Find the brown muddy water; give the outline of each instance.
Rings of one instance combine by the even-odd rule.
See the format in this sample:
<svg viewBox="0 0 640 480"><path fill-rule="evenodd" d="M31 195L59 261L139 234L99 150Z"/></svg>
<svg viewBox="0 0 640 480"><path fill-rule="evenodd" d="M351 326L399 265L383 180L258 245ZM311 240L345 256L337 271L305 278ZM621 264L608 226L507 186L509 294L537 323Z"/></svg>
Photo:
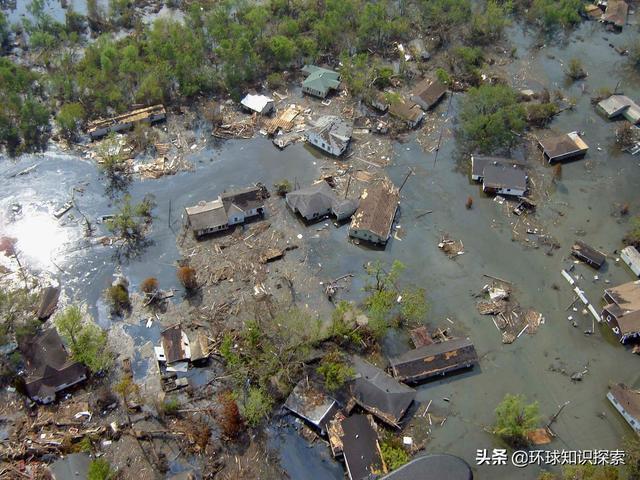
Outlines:
<svg viewBox="0 0 640 480"><path fill-rule="evenodd" d="M403 188L400 217L401 239L392 239L384 251L366 249L347 241L347 226L320 231L299 225L312 250L308 260L322 265L322 277L333 278L353 271L357 276L350 290L342 293L343 298L356 300L362 296L362 264L374 260L402 260L408 267L405 279L427 289L431 309L425 323L432 327L452 326L444 319L451 318L455 333L472 337L481 358L480 366L469 372L419 386L418 400L448 413L445 425L434 430L426 451L455 453L475 465L475 450L500 446L483 428L493 422L493 410L506 393L521 393L538 402L545 418L554 414L562 403L570 402L553 427L558 436L548 449L615 449L631 431L604 398L609 382L622 382L640 388L640 359L614 340L605 327L598 327L591 337L582 333L591 326L591 317L565 310L574 296L559 271L570 262L568 248L577 237L611 255L596 281L590 268L577 264L575 273L584 275L579 284L596 307L607 282L612 285L632 280L632 273L614 259L628 223L612 215L616 203L629 203L632 214L640 213L640 158L618 153L614 147L614 124L598 116L589 102L589 92L616 85L633 99L640 99L640 79L625 66L625 58L618 55L608 44L625 45L637 34L638 25L630 25L619 35L606 32L599 23L586 23L565 42L553 41L540 50L532 47L539 39L516 26L508 31L519 57L508 69L515 87L560 89L577 100L576 109L560 114L542 135L580 130L591 149L585 159L563 165L562 179L536 213L545 227L562 245L551 257L542 249L528 249L512 239L510 222L499 205L486 196L459 169L455 139L445 138L436 164L433 153L425 153L414 140L395 146L395 157L386 172L399 185L410 166L416 171ZM17 237L20 254L28 267L59 278L69 299L87 303L104 327L111 325L101 305L100 294L109 283L116 265L113 248L92 245L85 239L77 210L56 221L50 214L70 197L72 187L81 187L75 198L82 211L91 219L113 212L113 204L105 194L106 183L93 164L77 155L58 152L52 147L47 153L1 160L0 227L2 233ZM147 276L157 276L163 288L178 288L174 266L178 256L175 231L179 231L183 206L214 197L223 189L261 181L268 185L284 177L306 184L334 161L311 153L300 143L279 152L266 138L215 143L202 133L197 142L208 147L191 157L196 171L149 181L134 181L128 189L134 200L153 193L157 201L150 245L142 255L121 266L135 288ZM542 312L546 320L535 335L522 335L514 344L504 346L492 320L477 313L473 296L488 282L483 273L513 281L518 302ZM340 479L343 473L323 447L309 448L297 434L274 427L271 445L281 453L282 465L293 479ZM539 468L475 467L478 479L536 479ZM582 82L566 85L562 67L571 57L579 57L590 75ZM464 242L465 254L450 261L436 246L444 232ZM410 348L402 335L392 335L384 345L389 355ZM129 329L137 345L156 340L157 330ZM541 163L537 152L531 151L526 160L541 175L551 175L550 169ZM572 382L568 375L588 369L582 382ZM473 210L465 210L464 202L468 195L474 196ZM38 165L30 174L9 178L32 165ZM454 115L461 97L457 93L451 105ZM20 203L23 212L15 216L10 207ZM445 104L429 115L445 115ZM567 319L570 314L580 323L575 329ZM549 370L564 367L568 376ZM432 214L415 218L428 209ZM96 236L105 233L100 224Z"/></svg>

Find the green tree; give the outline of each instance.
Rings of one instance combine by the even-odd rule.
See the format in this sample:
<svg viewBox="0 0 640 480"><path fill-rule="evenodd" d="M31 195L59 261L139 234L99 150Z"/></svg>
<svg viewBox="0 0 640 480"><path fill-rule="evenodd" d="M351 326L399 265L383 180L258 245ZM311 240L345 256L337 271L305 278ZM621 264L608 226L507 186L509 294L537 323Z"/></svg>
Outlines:
<svg viewBox="0 0 640 480"><path fill-rule="evenodd" d="M90 463L87 474L87 480L111 480L115 478L115 472L112 468L108 461L103 458L93 459Z"/></svg>
<svg viewBox="0 0 640 480"><path fill-rule="evenodd" d="M450 32L454 30L459 26L468 22L472 15L470 0L429 0L420 2L420 6L424 22L434 31L447 38L450 36Z"/></svg>
<svg viewBox="0 0 640 480"><path fill-rule="evenodd" d="M10 31L10 27L7 19L4 12L0 11L0 52L4 49L9 38Z"/></svg>
<svg viewBox="0 0 640 480"><path fill-rule="evenodd" d="M549 32L562 28L568 28L577 25L581 20L580 13L583 8L583 2L580 0L533 0L529 13L529 19L535 22L544 30Z"/></svg>
<svg viewBox="0 0 640 480"><path fill-rule="evenodd" d="M317 369L317 372L323 377L325 388L331 392L335 392L344 386L346 382L352 378L355 373L353 369L338 351L333 351L325 355Z"/></svg>
<svg viewBox="0 0 640 480"><path fill-rule="evenodd" d="M268 416L271 411L273 404L273 400L265 390L257 387L250 387L246 396L243 401L239 402L240 413L245 422L252 427L258 426L262 420Z"/></svg>
<svg viewBox="0 0 640 480"><path fill-rule="evenodd" d="M151 222L152 216L152 210L155 204L150 197L145 197L139 204L132 204L130 195L125 195L124 199L119 202L119 211L110 219L106 223L108 230L118 238L123 240L127 246L132 247L138 246L144 240L145 232L145 227Z"/></svg>
<svg viewBox="0 0 640 480"><path fill-rule="evenodd" d="M401 300L400 303L400 314L404 322L413 323L419 323L425 320L427 314L429 309L429 306L426 300L426 293L423 288L413 287L404 288L400 293Z"/></svg>
<svg viewBox="0 0 640 480"><path fill-rule="evenodd" d="M626 455L625 461L627 474L628 474L629 480L640 480L640 440L636 437L630 437L624 440L624 448Z"/></svg>
<svg viewBox="0 0 640 480"><path fill-rule="evenodd" d="M508 12L508 4L500 2L496 0L488 0L485 8L481 11L476 13L472 16L470 30L470 37L474 44L488 44L499 40L503 35L505 27L509 25L509 20L507 16Z"/></svg>
<svg viewBox="0 0 640 480"><path fill-rule="evenodd" d="M275 35L269 39L269 49L276 63L279 68L285 68L291 64L297 54L297 48L295 43L290 39L282 35Z"/></svg>
<svg viewBox="0 0 640 480"><path fill-rule="evenodd" d="M539 413L539 408L537 402L530 404L525 404L525 396L507 394L495 410L496 421L494 427L493 432L503 440L514 447L527 446L530 442L527 436L530 432L536 428L540 420Z"/></svg>
<svg viewBox="0 0 640 480"><path fill-rule="evenodd" d="M637 247L635 248L640 248L640 217L633 217L630 222L630 228L623 240L626 245L631 245Z"/></svg>
<svg viewBox="0 0 640 480"><path fill-rule="evenodd" d="M85 117L85 110L81 103L69 103L63 105L60 109L56 117L56 121L64 136L69 137L74 136L80 124Z"/></svg>
<svg viewBox="0 0 640 480"><path fill-rule="evenodd" d="M403 446L400 438L394 435L386 434L382 442L380 442L380 448L382 455L384 461L390 471L396 470L409 461L409 455Z"/></svg>

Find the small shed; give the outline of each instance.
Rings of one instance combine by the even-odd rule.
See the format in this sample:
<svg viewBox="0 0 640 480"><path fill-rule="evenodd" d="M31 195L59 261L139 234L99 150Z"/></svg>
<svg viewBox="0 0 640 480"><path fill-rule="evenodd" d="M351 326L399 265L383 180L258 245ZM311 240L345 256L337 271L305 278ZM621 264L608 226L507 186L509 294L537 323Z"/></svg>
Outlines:
<svg viewBox="0 0 640 480"><path fill-rule="evenodd" d="M580 157L584 156L587 152L589 147L582 139L578 133L574 131L566 134L547 138L539 140L538 145L548 162L552 163Z"/></svg>
<svg viewBox="0 0 640 480"><path fill-rule="evenodd" d="M640 252L633 246L627 246L621 250L620 257L629 267L636 276L640 277Z"/></svg>
<svg viewBox="0 0 640 480"><path fill-rule="evenodd" d="M485 193L506 195L510 195L519 197L524 195L527 189L527 177L526 172L522 169L505 165L488 165L484 167L483 173L482 188Z"/></svg>
<svg viewBox="0 0 640 480"><path fill-rule="evenodd" d="M274 101L273 99L263 95L247 94L241 101L242 106L246 109L264 115L268 114L272 112L274 108Z"/></svg>
<svg viewBox="0 0 640 480"><path fill-rule="evenodd" d="M436 106L440 102L447 92L447 86L436 79L425 79L414 88L410 98L414 102L420 106L424 111L429 110Z"/></svg>
<svg viewBox="0 0 640 480"><path fill-rule="evenodd" d="M291 392L284 405L289 410L319 430L323 435L329 421L335 414L337 410L337 405L336 401L325 393L307 378L299 381Z"/></svg>
<svg viewBox="0 0 640 480"><path fill-rule="evenodd" d="M606 255L594 248L588 245L580 240L576 240L571 248L571 254L578 259L583 261L595 269L600 269L606 259Z"/></svg>

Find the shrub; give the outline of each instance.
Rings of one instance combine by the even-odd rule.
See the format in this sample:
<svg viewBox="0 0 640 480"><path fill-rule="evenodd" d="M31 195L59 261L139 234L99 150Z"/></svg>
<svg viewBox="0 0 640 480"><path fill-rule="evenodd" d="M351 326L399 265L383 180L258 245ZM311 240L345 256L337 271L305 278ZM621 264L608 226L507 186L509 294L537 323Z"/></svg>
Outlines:
<svg viewBox="0 0 640 480"><path fill-rule="evenodd" d="M164 402L163 406L163 410L165 414L170 415L176 415L181 406L179 401L177 398L173 397Z"/></svg>
<svg viewBox="0 0 640 480"><path fill-rule="evenodd" d="M281 196L284 196L291 191L293 186L292 185L290 181L286 179L283 179L273 184L275 189L276 189L276 193Z"/></svg>
<svg viewBox="0 0 640 480"><path fill-rule="evenodd" d="M546 103L538 104L532 103L526 105L526 112L527 122L535 127L542 128L546 126L558 112L558 109L556 105L552 103Z"/></svg>
<svg viewBox="0 0 640 480"><path fill-rule="evenodd" d="M380 448L384 462L390 471L396 470L397 469L409 461L409 455L403 446L399 437L388 434L380 444Z"/></svg>
<svg viewBox="0 0 640 480"><path fill-rule="evenodd" d="M111 308L112 313L117 314L121 314L128 309L130 305L130 301L129 294L127 289L124 285L120 284L116 284L111 286L107 288L106 293L106 297L109 304Z"/></svg>
<svg viewBox="0 0 640 480"><path fill-rule="evenodd" d="M634 217L630 223L631 227L625 236L623 240L626 245L631 245L637 247L635 248L640 248L640 217Z"/></svg>
<svg viewBox="0 0 640 480"><path fill-rule="evenodd" d="M143 293L148 294L154 294L158 289L159 283L158 285L158 280L154 277L149 277L142 281L140 288Z"/></svg>
<svg viewBox="0 0 640 480"><path fill-rule="evenodd" d="M285 86L285 82L282 74L278 72L272 72L267 77L267 85L273 90L277 90Z"/></svg>
<svg viewBox="0 0 640 480"><path fill-rule="evenodd" d="M189 266L180 266L177 271L177 276L179 280L183 286L186 290L194 290L198 288L197 278L195 269Z"/></svg>
<svg viewBox="0 0 640 480"><path fill-rule="evenodd" d="M338 390L344 386L348 380L352 378L354 374L354 370L343 358L338 351L332 351L323 358L317 370L318 373L323 377L325 388L332 392Z"/></svg>
<svg viewBox="0 0 640 480"><path fill-rule="evenodd" d="M56 122L64 136L70 137L75 134L80 124L85 117L85 111L83 106L79 103L69 103L62 106L56 117Z"/></svg>
<svg viewBox="0 0 640 480"><path fill-rule="evenodd" d="M587 76L587 74L584 69L581 60L577 58L572 58L569 62L566 73L572 80L578 80L583 78Z"/></svg>
<svg viewBox="0 0 640 480"><path fill-rule="evenodd" d="M218 396L221 409L219 416L219 424L225 436L231 439L235 439L241 433L243 426L239 408L236 401L230 392L226 392Z"/></svg>
<svg viewBox="0 0 640 480"><path fill-rule="evenodd" d="M240 404L240 411L242 416L248 425L255 428L263 419L267 417L271 410L273 403L272 398L262 388L256 387L250 387L248 393L244 402Z"/></svg>
<svg viewBox="0 0 640 480"><path fill-rule="evenodd" d="M115 471L111 467L108 461L102 458L98 458L93 460L90 462L87 474L87 480L110 480L115 478Z"/></svg>
<svg viewBox="0 0 640 480"><path fill-rule="evenodd" d="M453 82L452 81L451 76L442 68L440 67L436 69L435 73L436 77L442 84L449 85Z"/></svg>
<svg viewBox="0 0 640 480"><path fill-rule="evenodd" d="M583 7L581 0L533 0L529 13L529 18L537 22L543 30L552 31L561 28L568 28L577 25L581 20L580 13Z"/></svg>
<svg viewBox="0 0 640 480"><path fill-rule="evenodd" d="M539 410L537 402L530 404L525 404L525 397L521 395L515 395L507 394L495 410L496 420L494 427L494 433L507 443L514 447L528 446L530 442L527 436L531 431L535 429L539 421Z"/></svg>
<svg viewBox="0 0 640 480"><path fill-rule="evenodd" d="M635 40L634 44L630 47L629 52L629 61L634 68L640 69L640 40Z"/></svg>
<svg viewBox="0 0 640 480"><path fill-rule="evenodd" d="M473 205L473 198L472 196L468 196L466 200L465 205L466 209L471 209Z"/></svg>

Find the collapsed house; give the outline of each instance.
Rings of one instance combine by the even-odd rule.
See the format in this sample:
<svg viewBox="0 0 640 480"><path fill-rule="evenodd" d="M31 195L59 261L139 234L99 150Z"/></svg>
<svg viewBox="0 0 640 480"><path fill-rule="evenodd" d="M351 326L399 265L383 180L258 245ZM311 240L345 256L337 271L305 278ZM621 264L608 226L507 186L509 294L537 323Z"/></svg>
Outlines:
<svg viewBox="0 0 640 480"><path fill-rule="evenodd" d="M627 246L621 250L620 254L620 258L625 262L636 276L640 277L640 252L633 246Z"/></svg>
<svg viewBox="0 0 640 480"><path fill-rule="evenodd" d="M401 383L383 371L358 356L354 356L352 361L356 376L350 387L352 397L358 405L389 425L399 428L400 422L415 399L416 394L415 390Z"/></svg>
<svg viewBox="0 0 640 480"><path fill-rule="evenodd" d="M550 163L576 158L583 157L587 152L589 147L582 139L577 132L571 132L566 134L539 140L538 146L542 151L545 158Z"/></svg>
<svg viewBox="0 0 640 480"><path fill-rule="evenodd" d="M343 435L341 438L343 456L347 471L350 480L362 480L376 477L372 476L378 473L382 470L382 461L378 444L378 437L375 424L370 416L366 415L353 415L341 421Z"/></svg>
<svg viewBox="0 0 640 480"><path fill-rule="evenodd" d="M384 92L378 91L366 97L366 103L370 106L381 112L386 112L389 107L389 102Z"/></svg>
<svg viewBox="0 0 640 480"><path fill-rule="evenodd" d="M310 186L290 192L286 194L285 200L290 209L304 218L308 222L315 221L331 214L335 216L337 221L342 221L352 217L358 206L358 202L350 199L339 199L331 187L324 181L320 181Z"/></svg>
<svg viewBox="0 0 640 480"><path fill-rule="evenodd" d="M461 369L471 367L478 362L478 357L473 343L467 338L457 338L411 350L402 355L389 359L394 377L400 381L411 383L416 383L431 377L446 374Z"/></svg>
<svg viewBox="0 0 640 480"><path fill-rule="evenodd" d="M610 386L607 394L607 398L613 406L622 416L625 420L637 434L640 434L640 391L634 390L623 384L616 384Z"/></svg>
<svg viewBox="0 0 640 480"><path fill-rule="evenodd" d="M608 0L606 3L606 8L604 14L601 19L604 23L609 25L618 30L622 30L626 23L629 9L628 4L623 0Z"/></svg>
<svg viewBox="0 0 640 480"><path fill-rule="evenodd" d="M305 133L305 139L311 144L335 156L341 156L346 150L352 137L353 129L353 123L336 116L323 116L316 122L315 126L309 129Z"/></svg>
<svg viewBox="0 0 640 480"><path fill-rule="evenodd" d="M571 253L573 256L586 263L590 266L599 270L606 260L606 255L585 243L580 240L576 240L571 248Z"/></svg>
<svg viewBox="0 0 640 480"><path fill-rule="evenodd" d="M349 231L349 236L377 244L385 245L390 237L392 227L398 207L400 197L398 189L390 182L386 180L377 183L370 187L364 189L360 198L360 204L355 214L353 215Z"/></svg>
<svg viewBox="0 0 640 480"><path fill-rule="evenodd" d="M416 128L420 123L424 117L424 112L419 105L411 101L408 101L402 98L400 98L390 102L388 110L391 116L397 118L406 124L408 128Z"/></svg>
<svg viewBox="0 0 640 480"><path fill-rule="evenodd" d="M614 119L621 116L631 123L636 124L640 123L640 106L628 97L620 94L614 94L598 103L596 108L600 113L604 115L609 119Z"/></svg>
<svg viewBox="0 0 640 480"><path fill-rule="evenodd" d="M166 111L163 105L155 105L148 107L139 109L107 119L95 121L90 123L87 132L92 140L96 140L101 138L112 132L118 132L130 130L138 124L145 123L150 125L162 121L166 119Z"/></svg>
<svg viewBox="0 0 640 480"><path fill-rule="evenodd" d="M324 99L331 90L337 90L340 85L340 76L338 72L313 65L305 65L301 70L306 77L302 84L302 92Z"/></svg>
<svg viewBox="0 0 640 480"><path fill-rule="evenodd" d="M462 459L456 456L445 454L429 454L419 456L411 460L397 469L380 478L380 480L444 480L473 480L473 473L469 465Z"/></svg>
<svg viewBox="0 0 640 480"><path fill-rule="evenodd" d="M427 111L435 107L440 102L447 92L447 87L438 80L425 79L414 88L410 98L411 101L420 106L423 110Z"/></svg>
<svg viewBox="0 0 640 480"><path fill-rule="evenodd" d="M185 208L188 224L196 237L200 237L204 235L225 230L234 225L240 224L251 218L265 215L265 200L268 195L264 186L259 185L222 193L215 201L201 202L197 205Z"/></svg>
<svg viewBox="0 0 640 480"><path fill-rule="evenodd" d="M255 112L259 114L264 115L268 114L272 112L274 108L274 100L264 95L248 94L241 100L241 105L247 110Z"/></svg>
<svg viewBox="0 0 640 480"><path fill-rule="evenodd" d="M324 435L328 422L336 413L338 408L335 400L322 391L307 378L299 381L294 388L285 402L284 407L307 422L318 430Z"/></svg>
<svg viewBox="0 0 640 480"><path fill-rule="evenodd" d="M630 339L640 336L640 279L611 288L605 290L604 299L607 304L603 309L601 315L602 319L606 320L610 327L621 343L625 343Z"/></svg>
<svg viewBox="0 0 640 480"><path fill-rule="evenodd" d="M55 399L56 393L64 390L83 381L87 378L87 370L81 363L71 360L56 329L51 328L33 336L22 345L21 349L26 365L25 389L28 396L35 401L45 404L52 403Z"/></svg>
<svg viewBox="0 0 640 480"><path fill-rule="evenodd" d="M187 364L191 358L191 353L190 342L188 337L179 324L167 328L161 332L161 347L154 347L158 361L165 363L170 366L178 363ZM178 369L182 369L182 366L178 366ZM169 371L175 371L175 368Z"/></svg>

